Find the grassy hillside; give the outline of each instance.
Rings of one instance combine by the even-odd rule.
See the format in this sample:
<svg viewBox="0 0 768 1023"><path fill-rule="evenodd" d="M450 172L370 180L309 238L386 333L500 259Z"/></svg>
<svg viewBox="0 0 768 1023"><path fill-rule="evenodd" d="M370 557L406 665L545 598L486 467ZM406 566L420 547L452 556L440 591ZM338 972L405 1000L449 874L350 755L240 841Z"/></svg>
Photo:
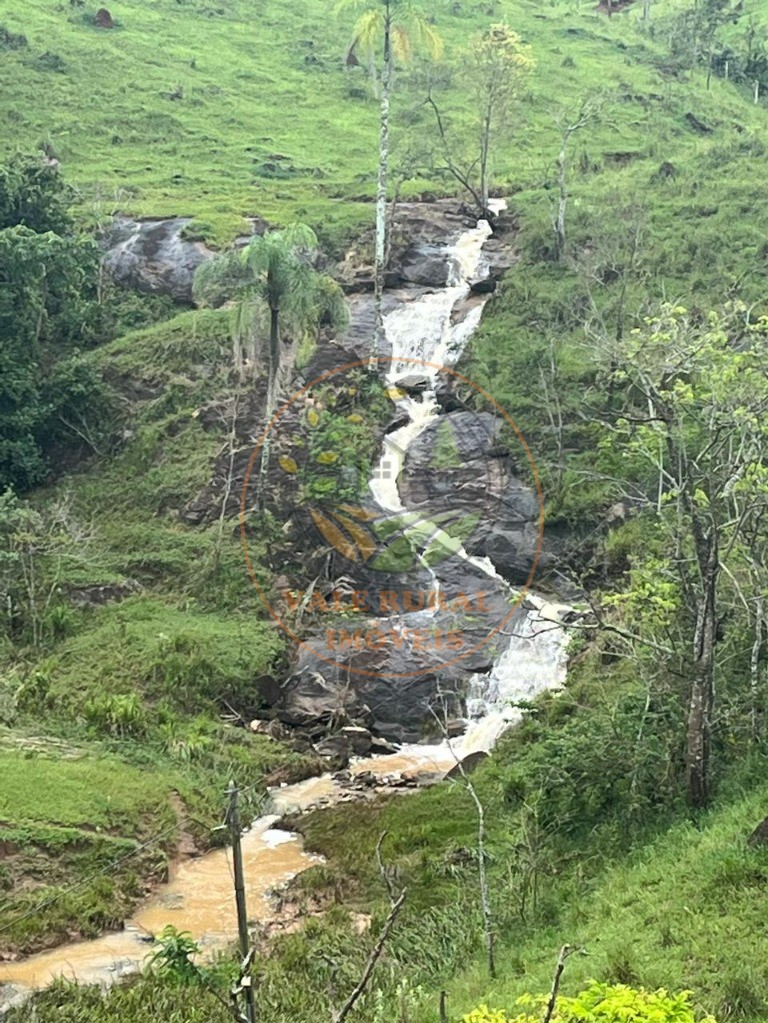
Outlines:
<svg viewBox="0 0 768 1023"><path fill-rule="evenodd" d="M62 525L64 537L44 563L54 583L37 646L21 639L0 649L0 744L3 782L0 806L0 840L10 851L0 879L2 915L0 949L30 949L62 940L72 929L90 935L121 920L149 883L162 877L183 833L205 848L212 842L211 827L220 822L224 784L232 776L251 786L279 766L302 770L301 758L278 744L219 721L232 704L244 708L257 704L256 680L272 671L283 655L282 639L263 621L263 609L243 569L239 544L229 529L221 539L215 526L195 529L180 522L177 511L207 482L225 428L204 431L193 413L206 400L222 392L228 350L226 313L186 313L167 323L133 333L93 353L130 408L125 418L129 434L118 453L93 458L54 486L31 495L32 506ZM61 892L82 879L86 882L70 896ZM109 821L100 820L109 799Z"/></svg>
<svg viewBox="0 0 768 1023"><path fill-rule="evenodd" d="M120 918L147 880L160 875L183 827L203 845L220 810L222 778L256 782L279 764L303 770L296 754L218 720L228 701L247 706L256 678L280 669L283 645L265 623L229 531L185 525L177 514L207 480L225 428L202 424L196 410L229 390L227 313L189 311L119 338L89 355L116 389L126 429L120 446L93 456L30 500L42 513L65 507L72 529L42 645L0 648L0 842L12 850L0 873L1 949L27 949L59 939L72 927L89 934ZM766 813L765 767L742 735L723 745L718 800L710 813L692 817L681 802L679 724L684 696L674 677L641 752L638 734L646 725L645 692L636 666L607 646L576 662L568 693L504 743L477 779L488 808L494 898L501 936L499 981L489 982L482 964L473 852L476 839L472 803L459 786L444 786L401 802L316 815L305 826L309 842L331 860L299 881L296 897L328 899L328 917L283 940L258 966L265 1023L315 1021L334 984L352 986L368 948L349 927L348 908L386 912L373 857L375 839L388 829L386 852L411 890L409 909L361 1018L433 1023L441 988L447 988L452 1019L482 1001L508 1007L522 990L545 991L561 942L584 944L590 957L569 960L566 991L593 975L626 983L693 989L696 1004L723 1019L757 1023L766 1019L765 850L746 848L745 837ZM608 18L592 4L463 1L433 11L446 42L441 95L459 122L469 114L454 75L458 50L487 21L506 18L531 46L537 64L514 132L494 153L495 184L519 219L519 261L491 305L473 344L468 371L513 413L528 438L543 476L551 520L592 533L617 495L594 471L601 436L582 411L599 393L595 353L599 336L633 329L662 298L702 312L736 299L764 314L768 203L762 183L768 111L752 101L752 84L675 65L670 56L671 19L685 4L654 0L650 27L642 27L640 4ZM115 210L141 216L191 215L195 232L216 246L228 244L251 214L280 224L299 217L313 223L328 251L336 251L371 220L378 114L369 76L342 63L353 22L317 0L286 5L275 0L125 0L109 7L117 27L98 30L90 7L5 0L0 24L27 43L1 49L3 150L48 146L78 190L78 213L86 224L104 224ZM58 987L40 1000L45 1021L225 1019L227 1013L198 991L180 1009L176 990L154 979L102 996ZM452 182L418 146L435 131L423 103L425 67L399 68L393 114L395 166L416 162L403 193L453 192ZM600 93L601 113L573 137L569 155L568 260L554 262L551 218L560 123ZM47 899L159 834L163 839L114 878L87 884L72 897ZM645 541L630 523L601 554L614 577ZM741 48L749 18L764 40L768 5L754 0L741 23L723 28L723 44ZM68 595L85 586L127 587L118 603L77 606ZM745 640L729 635L733 689L745 662ZM564 425L559 433L545 399L557 392ZM328 953L342 960L341 974L329 975ZM27 1007L10 1018L31 1022L35 1010Z"/></svg>
<svg viewBox="0 0 768 1023"><path fill-rule="evenodd" d="M2 15L5 28L26 38L27 46L0 51L0 76L4 84L4 148L50 146L79 190L83 214L100 223L117 209L138 215L193 215L200 233L222 244L242 230L242 215L258 215L281 222L299 217L319 226L328 241L368 218L366 205L356 200L373 196L378 110L366 70L343 67L355 15L335 16L331 5L312 0L286 5L274 0L208 2L204 0L118 0L109 8L117 26L109 31L93 26L95 4L81 7L7 0ZM747 130L765 127L764 108L751 109L741 98L747 87L716 82L709 94L698 71L692 83L659 75L652 62L663 57L663 43L636 33L641 13L635 8L609 20L591 4L550 5L496 0L489 6L468 2L434 7L434 19L447 44L442 67L447 105L462 110L462 98L451 83L457 52L490 19L506 19L533 47L537 63L526 113L516 135L494 157L498 186L540 186L557 144L551 115L589 91L603 90L616 96L608 120L577 145L607 167L626 159L630 165L618 183L649 173L664 159L687 160L726 143L736 123ZM396 151L402 159L416 135L434 131L417 62L398 76L393 110ZM703 138L683 120L688 109L712 123L719 137ZM453 187L425 167L426 176L409 181L406 191ZM680 3L656 0L653 23Z"/></svg>

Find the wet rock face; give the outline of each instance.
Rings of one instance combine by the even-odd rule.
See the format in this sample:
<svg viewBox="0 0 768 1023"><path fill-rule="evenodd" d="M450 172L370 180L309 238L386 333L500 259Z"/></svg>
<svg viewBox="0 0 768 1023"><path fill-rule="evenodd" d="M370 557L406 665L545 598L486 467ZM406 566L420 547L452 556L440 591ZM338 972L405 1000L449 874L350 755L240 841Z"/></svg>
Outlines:
<svg viewBox="0 0 768 1023"><path fill-rule="evenodd" d="M537 557L539 542L539 502L537 494L515 475L518 454L524 456L511 431L501 418L488 413L476 413L458 408L435 419L409 447L399 489L407 506L429 508L431 512L447 506L465 514L469 526L463 540L467 553L481 557L489 557L499 572L514 585L525 585ZM443 407L452 407L444 398Z"/></svg>
<svg viewBox="0 0 768 1023"><path fill-rule="evenodd" d="M202 242L186 240L181 232L192 219L181 217L165 220L138 221L117 216L105 241L104 264L118 283L142 292L169 296L177 302L192 303L192 283L197 267L215 255Z"/></svg>
<svg viewBox="0 0 768 1023"><path fill-rule="evenodd" d="M445 287L448 282L449 268L445 253L444 247L425 243L416 243L408 248L402 256L399 269L400 277L408 283L430 287Z"/></svg>
<svg viewBox="0 0 768 1023"><path fill-rule="evenodd" d="M446 571L440 608L399 617L397 627L388 619L368 619L351 625L346 619L329 619L327 627L307 638L298 650L295 672L273 692L263 692L280 721L316 733L354 724L392 742L416 742L434 727L430 709L444 699L453 712L464 712L463 701L472 674L490 669L504 639L492 629L504 621L510 610L505 594L486 576L482 578L487 590L479 596L472 588L481 584L479 568L477 579L460 578L461 567L457 562L452 572ZM460 586L470 598L469 605L458 595ZM519 612L515 612L503 630L508 631ZM347 729L350 741L354 733Z"/></svg>

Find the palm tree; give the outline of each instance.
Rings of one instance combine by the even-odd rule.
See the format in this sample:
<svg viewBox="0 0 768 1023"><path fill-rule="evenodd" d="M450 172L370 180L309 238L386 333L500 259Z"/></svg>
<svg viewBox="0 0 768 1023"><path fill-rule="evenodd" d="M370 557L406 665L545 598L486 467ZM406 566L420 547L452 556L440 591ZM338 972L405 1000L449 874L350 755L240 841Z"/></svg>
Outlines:
<svg viewBox="0 0 768 1023"><path fill-rule="evenodd" d="M386 251L386 210L389 155L389 103L395 59L406 60L410 57L414 43L423 45L433 57L439 57L443 47L441 38L414 0L337 0L337 11L343 11L349 8L367 7L358 19L349 52L353 53L358 47L368 52L371 62L375 62L377 50L381 47L382 63L380 99L380 130L376 217L374 288L375 296L375 330L373 342L373 356L378 355L383 339L382 299Z"/></svg>
<svg viewBox="0 0 768 1023"><path fill-rule="evenodd" d="M317 329L322 321L336 328L345 324L347 317L346 303L338 283L312 267L311 258L318 245L314 232L305 224L294 224L282 230L271 231L253 238L242 251L230 253L202 265L196 274L194 291L196 300L206 304L220 304L226 297L238 299L233 311L232 332L236 373L243 375L242 359L244 339L252 372L256 376L263 337L268 336L268 372L265 416L268 425L276 409L281 362L281 338L284 327L295 337ZM270 455L271 437L268 430L262 447L258 497L259 506L263 506Z"/></svg>

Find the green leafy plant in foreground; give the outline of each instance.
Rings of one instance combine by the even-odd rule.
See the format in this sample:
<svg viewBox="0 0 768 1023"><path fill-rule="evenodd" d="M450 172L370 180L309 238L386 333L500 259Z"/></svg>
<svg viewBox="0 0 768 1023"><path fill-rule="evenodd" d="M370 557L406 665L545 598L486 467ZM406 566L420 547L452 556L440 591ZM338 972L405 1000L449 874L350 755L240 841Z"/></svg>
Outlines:
<svg viewBox="0 0 768 1023"><path fill-rule="evenodd" d="M648 991L623 985L609 985L595 981L574 997L561 997L551 1018L552 1023L697 1023L697 1018L690 1003L690 993L669 994L666 990ZM482 1005L464 1016L461 1023L539 1023L548 1000L547 996L526 995L518 999L516 1004L522 1011L514 1015ZM715 1023L714 1017L698 1018L699 1023Z"/></svg>

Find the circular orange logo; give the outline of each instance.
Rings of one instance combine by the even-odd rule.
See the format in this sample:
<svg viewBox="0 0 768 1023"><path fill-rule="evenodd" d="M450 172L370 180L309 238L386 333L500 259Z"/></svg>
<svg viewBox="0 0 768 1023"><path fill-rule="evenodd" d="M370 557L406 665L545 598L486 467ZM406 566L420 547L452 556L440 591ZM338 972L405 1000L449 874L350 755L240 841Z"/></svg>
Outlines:
<svg viewBox="0 0 768 1023"><path fill-rule="evenodd" d="M499 640L532 582L540 556L544 521L542 488L533 455L515 422L489 392L452 368L414 358L397 358L397 378L389 383L370 371L371 360L352 361L325 372L300 389L274 414L250 455L241 495L241 541L250 578L273 621L299 646L311 646L315 657L363 677L411 678L424 673L424 662L435 675L462 661L472 671ZM292 562L323 564L321 575L294 580L271 596L254 573L248 538L259 533L259 489L266 483L280 494L280 506L294 537ZM515 537L525 537L515 570L521 584L513 591L499 576L486 556L494 546L515 544ZM385 652L405 648L420 652L418 669L399 671ZM393 360L383 356L376 360L386 372ZM268 475L260 470L265 451L268 457ZM534 486L521 484L518 474L528 475Z"/></svg>

